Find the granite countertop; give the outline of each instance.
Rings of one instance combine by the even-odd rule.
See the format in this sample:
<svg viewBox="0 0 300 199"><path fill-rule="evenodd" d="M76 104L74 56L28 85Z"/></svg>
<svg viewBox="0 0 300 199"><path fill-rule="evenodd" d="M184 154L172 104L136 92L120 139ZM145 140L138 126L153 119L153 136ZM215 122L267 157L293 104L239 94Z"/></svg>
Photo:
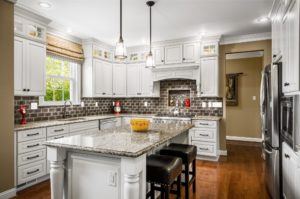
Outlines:
<svg viewBox="0 0 300 199"><path fill-rule="evenodd" d="M222 117L218 116L195 116L191 119L196 120L205 120L218 121L222 119Z"/></svg>
<svg viewBox="0 0 300 199"><path fill-rule="evenodd" d="M183 133L187 132L194 125L190 124L151 124L148 133L140 133L132 132L130 126L128 125L121 127L106 130L102 130L96 133L88 133L76 135L54 140L46 141L44 145L55 147L93 152L110 155L124 156L129 157L137 157L152 150L154 148Z"/></svg>
<svg viewBox="0 0 300 199"><path fill-rule="evenodd" d="M155 115L149 114L121 114L117 115L113 114L108 114L104 115L86 116L78 117L78 119L74 118L61 119L55 120L44 121L32 122L27 123L26 125L16 124L15 125L14 129L15 131L32 129L39 128L49 127L52 126L65 125L69 124L85 122L90 121L107 119L119 117L123 116L132 117L152 117Z"/></svg>

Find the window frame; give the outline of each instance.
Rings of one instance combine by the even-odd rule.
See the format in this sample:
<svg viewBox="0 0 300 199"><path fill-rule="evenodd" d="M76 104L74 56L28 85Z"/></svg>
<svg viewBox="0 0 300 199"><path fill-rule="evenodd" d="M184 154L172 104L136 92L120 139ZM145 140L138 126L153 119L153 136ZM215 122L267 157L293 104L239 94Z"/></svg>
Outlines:
<svg viewBox="0 0 300 199"><path fill-rule="evenodd" d="M74 95L73 99L67 100L68 101L72 101L70 102L74 105L80 105L81 101L81 63L77 61L72 60L61 56L50 54L47 53L47 57L51 57L55 59L58 59L70 62L77 63L77 66L75 71L74 72L75 74L73 78L71 77L66 77L58 75L47 75L46 66L45 67L45 92L46 95L46 82L48 77L52 77L56 79L68 80L72 80L74 83L75 87L73 90L71 88L70 91L70 97ZM66 101L45 101L44 99L45 95L43 96L39 96L39 106L63 106L65 102ZM72 93L71 94L71 89L72 91Z"/></svg>

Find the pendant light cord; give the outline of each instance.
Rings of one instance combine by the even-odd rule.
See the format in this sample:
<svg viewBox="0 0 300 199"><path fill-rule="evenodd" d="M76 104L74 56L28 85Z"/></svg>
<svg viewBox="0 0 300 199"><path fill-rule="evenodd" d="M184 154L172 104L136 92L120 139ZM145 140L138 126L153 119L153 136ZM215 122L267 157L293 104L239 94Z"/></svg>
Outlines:
<svg viewBox="0 0 300 199"><path fill-rule="evenodd" d="M122 38L122 0L120 0L120 39L124 40Z"/></svg>
<svg viewBox="0 0 300 199"><path fill-rule="evenodd" d="M150 7L150 54L152 50L152 48L151 50L152 46L152 6L148 6Z"/></svg>

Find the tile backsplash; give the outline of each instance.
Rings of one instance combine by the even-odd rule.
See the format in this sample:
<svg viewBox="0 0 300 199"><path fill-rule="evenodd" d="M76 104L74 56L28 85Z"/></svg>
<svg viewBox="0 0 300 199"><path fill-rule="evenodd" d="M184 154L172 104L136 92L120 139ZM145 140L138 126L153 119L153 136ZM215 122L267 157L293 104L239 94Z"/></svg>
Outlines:
<svg viewBox="0 0 300 199"><path fill-rule="evenodd" d="M157 114L157 113L166 114L170 113L172 107L169 106L169 90L190 90L190 96L191 104L190 108L180 108L180 115L193 115L197 114L199 115L222 116L223 112L223 108L202 107L202 102L222 102L222 98L200 98L196 96L196 81L192 80L169 80L165 81L160 81L160 98L122 98L118 99L106 98L81 98L85 105L84 107L74 105L73 107L67 106L67 114L71 117L77 117L102 114L109 114L113 112L112 103L117 100L121 101L123 114L124 113ZM25 104L27 107L27 113L26 118L28 122L57 119L61 119L63 114L63 106L40 106L35 110L30 110L30 103L39 101L38 97L26 97L15 96L15 123L19 123L21 119L21 115L18 111L20 104ZM143 106L146 101L148 106ZM96 102L98 102L98 107L95 106Z"/></svg>

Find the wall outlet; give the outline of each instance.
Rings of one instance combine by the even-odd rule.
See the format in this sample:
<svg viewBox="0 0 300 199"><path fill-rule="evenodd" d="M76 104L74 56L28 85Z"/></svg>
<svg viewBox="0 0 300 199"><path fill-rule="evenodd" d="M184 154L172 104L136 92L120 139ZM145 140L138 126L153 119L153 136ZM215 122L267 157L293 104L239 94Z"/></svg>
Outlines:
<svg viewBox="0 0 300 199"><path fill-rule="evenodd" d="M255 101L256 101L256 96L252 96L252 100Z"/></svg>
<svg viewBox="0 0 300 199"><path fill-rule="evenodd" d="M31 110L35 110L38 109L38 103L34 102L30 104L30 108Z"/></svg>
<svg viewBox="0 0 300 199"><path fill-rule="evenodd" d="M80 106L81 104L81 107L83 107L85 106L84 102L81 102Z"/></svg>
<svg viewBox="0 0 300 199"><path fill-rule="evenodd" d="M148 106L148 102L144 102L144 106L147 107Z"/></svg>
<svg viewBox="0 0 300 199"><path fill-rule="evenodd" d="M97 101L95 104L95 107L99 107L99 105Z"/></svg>
<svg viewBox="0 0 300 199"><path fill-rule="evenodd" d="M212 107L217 108L222 108L222 102L212 102Z"/></svg>
<svg viewBox="0 0 300 199"><path fill-rule="evenodd" d="M202 102L201 104L202 108L206 108L207 107L207 103L206 102Z"/></svg>
<svg viewBox="0 0 300 199"><path fill-rule="evenodd" d="M212 107L212 102L208 102L208 106L209 108Z"/></svg>

